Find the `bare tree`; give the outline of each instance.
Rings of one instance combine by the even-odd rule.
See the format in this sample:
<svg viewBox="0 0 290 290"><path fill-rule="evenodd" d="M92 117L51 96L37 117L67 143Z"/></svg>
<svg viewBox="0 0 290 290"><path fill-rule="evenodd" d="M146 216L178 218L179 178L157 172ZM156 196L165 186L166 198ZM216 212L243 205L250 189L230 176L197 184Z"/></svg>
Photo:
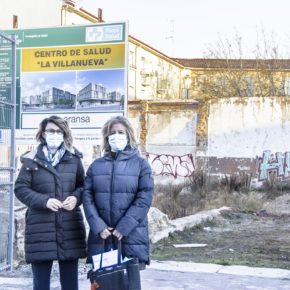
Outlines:
<svg viewBox="0 0 290 290"><path fill-rule="evenodd" d="M278 50L278 46L273 35L269 38L263 29L261 32L257 33L257 41L252 58L244 58L242 37L236 33L233 39L220 39L214 44L209 46L203 60L203 67L207 70L206 74L201 75L196 77L195 85L195 89L200 97L205 100L232 97L246 97L257 96L261 97L276 96L283 96L288 95L287 80L287 74L284 69L290 69L290 61L281 58Z"/></svg>

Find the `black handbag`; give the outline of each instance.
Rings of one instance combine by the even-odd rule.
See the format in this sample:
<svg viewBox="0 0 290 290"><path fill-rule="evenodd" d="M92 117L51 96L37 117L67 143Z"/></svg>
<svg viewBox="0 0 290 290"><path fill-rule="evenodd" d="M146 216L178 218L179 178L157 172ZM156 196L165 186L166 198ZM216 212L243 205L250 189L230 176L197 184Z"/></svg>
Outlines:
<svg viewBox="0 0 290 290"><path fill-rule="evenodd" d="M87 277L90 281L91 285L91 290L128 290L128 279L127 275L125 271L127 267L127 263L121 263L121 241L118 240L118 261L117 265L112 266L104 268L100 267L101 268L94 271L93 268L88 272Z"/></svg>

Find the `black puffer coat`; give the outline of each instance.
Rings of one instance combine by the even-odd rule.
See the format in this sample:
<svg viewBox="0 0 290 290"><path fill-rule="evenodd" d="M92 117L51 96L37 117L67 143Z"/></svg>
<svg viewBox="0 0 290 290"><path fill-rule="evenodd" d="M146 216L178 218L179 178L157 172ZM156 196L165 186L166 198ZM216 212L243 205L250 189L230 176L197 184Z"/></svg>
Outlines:
<svg viewBox="0 0 290 290"><path fill-rule="evenodd" d="M122 238L123 254L128 257L138 257L140 262L149 264L149 243L147 214L151 205L153 194L153 180L151 174L151 169L147 161L140 156L137 149L130 149L119 152L114 159L111 155L107 155L94 161L89 168L85 179L84 196L83 194L84 201L83 205L90 228L88 243L88 262L91 262L91 256L102 252L104 247L99 233L108 227L116 228L124 237ZM107 238L105 243L110 243L111 238Z"/></svg>
<svg viewBox="0 0 290 290"><path fill-rule="evenodd" d="M15 194L18 199L28 207L26 214L25 241L25 252L27 263L51 260L70 260L80 258L86 256L86 251L85 230L82 213L79 207L82 201L84 174L84 170L81 161L81 153L76 150L72 153L67 150L59 163L54 167L47 162L42 150L42 145L40 145L37 151L28 152L21 157L22 167L15 183ZM77 205L74 210L68 211L61 209L57 212L52 211L45 206L49 198L55 198L63 202L70 194L77 198Z"/></svg>

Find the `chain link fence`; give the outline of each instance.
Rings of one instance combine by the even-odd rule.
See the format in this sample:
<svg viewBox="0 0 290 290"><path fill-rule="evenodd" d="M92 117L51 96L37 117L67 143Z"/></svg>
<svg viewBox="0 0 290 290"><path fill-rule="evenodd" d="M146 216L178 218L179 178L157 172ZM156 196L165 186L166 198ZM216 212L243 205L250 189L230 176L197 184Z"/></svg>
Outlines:
<svg viewBox="0 0 290 290"><path fill-rule="evenodd" d="M14 213L13 209L14 199L15 157L15 139L16 117L16 47L14 37L11 39L0 32L0 226L0 271L8 268L12 269L13 265L13 246L14 224Z"/></svg>

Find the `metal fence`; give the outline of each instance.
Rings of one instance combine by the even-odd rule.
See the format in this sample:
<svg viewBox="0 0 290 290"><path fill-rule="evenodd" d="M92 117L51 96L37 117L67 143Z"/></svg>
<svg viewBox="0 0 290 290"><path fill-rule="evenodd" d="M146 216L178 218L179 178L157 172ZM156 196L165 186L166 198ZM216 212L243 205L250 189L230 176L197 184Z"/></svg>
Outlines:
<svg viewBox="0 0 290 290"><path fill-rule="evenodd" d="M8 268L12 269L13 265L13 247L14 225L14 213L13 209L14 201L14 194L15 162L15 139L16 117L16 46L14 37L10 38L1 33L0 34L0 271Z"/></svg>

